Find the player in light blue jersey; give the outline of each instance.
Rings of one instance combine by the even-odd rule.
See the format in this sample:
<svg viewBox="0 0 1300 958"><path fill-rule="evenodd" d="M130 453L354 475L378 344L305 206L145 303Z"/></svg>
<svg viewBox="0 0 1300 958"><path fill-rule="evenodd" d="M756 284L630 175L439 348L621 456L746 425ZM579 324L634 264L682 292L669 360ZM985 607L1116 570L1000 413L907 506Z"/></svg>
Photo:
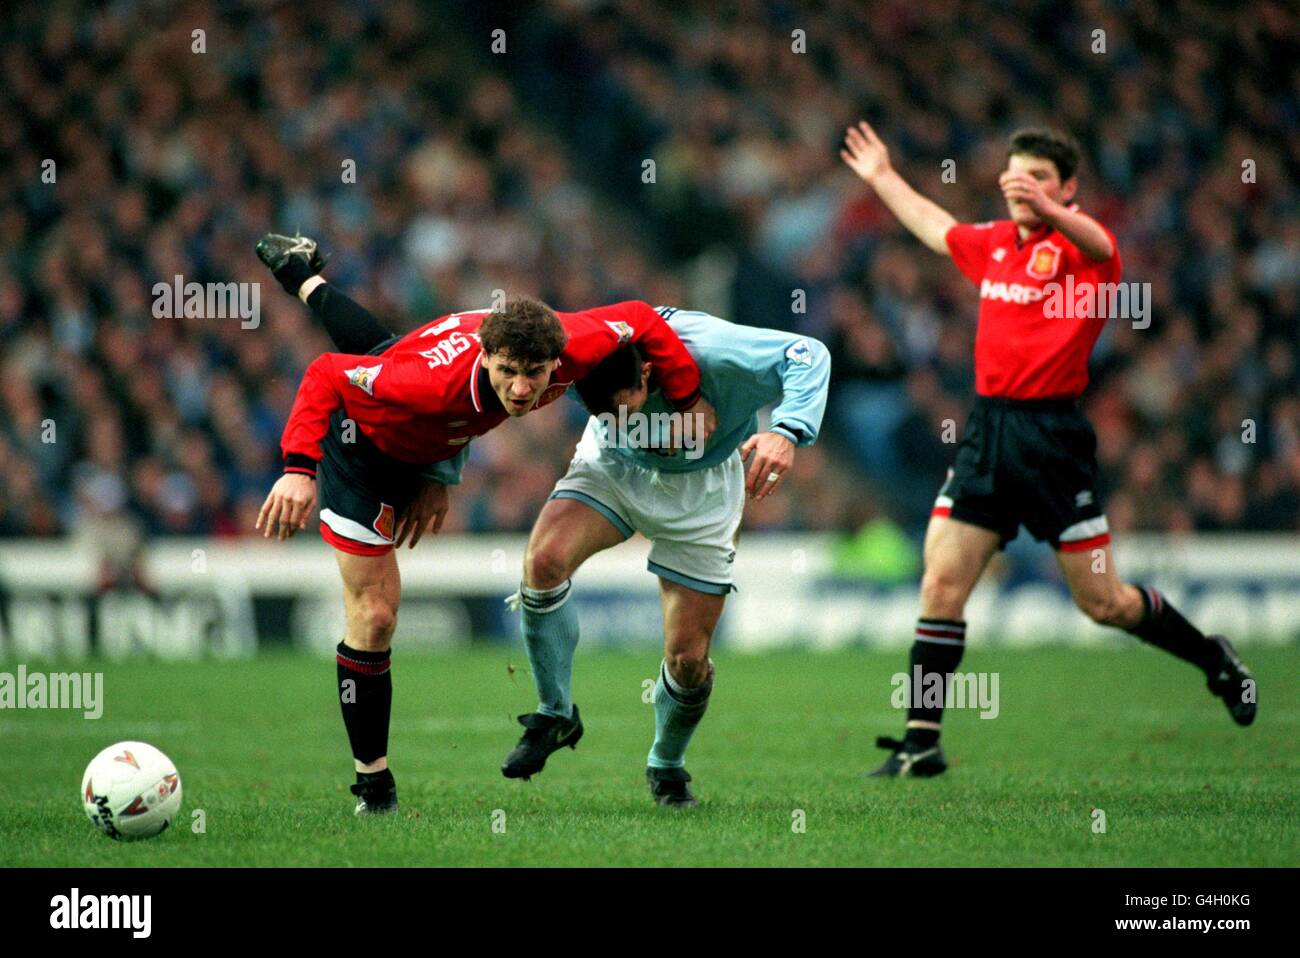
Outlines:
<svg viewBox="0 0 1300 958"><path fill-rule="evenodd" d="M522 607L524 638L539 699L538 711L518 717L526 731L501 768L506 777L526 779L541 771L549 754L564 746L576 746L584 727L571 695L572 662L579 635L577 612L571 602L571 576L589 558L639 532L651 541L648 570L659 577L665 636L664 658L654 691L655 735L645 775L654 799L663 806L695 806L684 761L686 747L707 706L715 675L708 649L731 585L735 545L746 497L761 498L774 493L793 464L795 449L816 441L826 403L830 369L829 351L817 340L780 331L740 326L701 312L661 307L660 311L695 360L701 372L701 390L716 409L717 427L701 445L691 422L665 403L634 345L618 351L575 387L592 416L571 464L537 519L528 542L522 586L511 602ZM774 405L767 431L758 432L758 411Z"/></svg>

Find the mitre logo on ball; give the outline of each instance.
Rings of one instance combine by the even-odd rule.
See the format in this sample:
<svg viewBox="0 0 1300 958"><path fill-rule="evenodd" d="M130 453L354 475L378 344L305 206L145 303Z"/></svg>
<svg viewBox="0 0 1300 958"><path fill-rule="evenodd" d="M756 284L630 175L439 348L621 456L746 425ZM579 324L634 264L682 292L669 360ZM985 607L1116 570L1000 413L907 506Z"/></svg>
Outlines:
<svg viewBox="0 0 1300 958"><path fill-rule="evenodd" d="M176 815L182 800L181 780L175 766L165 754L150 744L137 741L126 741L107 747L95 756L85 770L80 791L87 816L100 831L113 839L141 839L158 835L168 827Z"/></svg>

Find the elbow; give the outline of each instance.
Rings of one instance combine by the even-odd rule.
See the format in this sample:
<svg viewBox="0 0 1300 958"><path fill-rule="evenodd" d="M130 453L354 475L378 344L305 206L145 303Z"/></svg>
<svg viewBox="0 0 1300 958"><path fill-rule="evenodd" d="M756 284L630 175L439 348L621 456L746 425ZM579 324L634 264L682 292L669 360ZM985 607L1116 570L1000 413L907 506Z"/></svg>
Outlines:
<svg viewBox="0 0 1300 958"><path fill-rule="evenodd" d="M1107 236L1103 241L1097 244L1095 248L1085 251L1094 261L1103 262L1110 260L1114 255L1115 249L1114 244Z"/></svg>
<svg viewBox="0 0 1300 958"><path fill-rule="evenodd" d="M812 356L813 368L820 370L823 385L829 380L832 359L829 349L818 339L809 336L808 340Z"/></svg>

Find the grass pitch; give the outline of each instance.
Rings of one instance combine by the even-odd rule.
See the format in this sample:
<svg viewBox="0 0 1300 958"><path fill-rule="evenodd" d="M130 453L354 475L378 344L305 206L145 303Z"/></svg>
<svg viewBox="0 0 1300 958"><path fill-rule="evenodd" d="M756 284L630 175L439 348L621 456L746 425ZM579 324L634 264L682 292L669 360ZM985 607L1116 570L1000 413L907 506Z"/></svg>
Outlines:
<svg viewBox="0 0 1300 958"><path fill-rule="evenodd" d="M906 669L906 651L786 652L753 656L717 649L718 682L710 708L687 757L702 807L682 814L653 806L642 778L654 720L641 692L659 662L654 652L579 652L574 686L588 732L576 751L562 750L530 784L502 779L498 765L521 731L512 716L534 706L526 659L518 645L431 656L394 656L395 703L390 752L403 810L389 819L358 820L352 815L351 763L334 693L334 663L288 653L244 661L96 663L105 673L105 712L96 722L69 711L0 711L0 866L441 866L445 865L792 866L1291 866L1300 860L1300 755L1295 745L1300 717L1296 648L1247 647L1261 691L1261 716L1250 729L1238 729L1192 668L1146 649L970 649L960 668L1000 673L1000 715L990 721L969 710L949 713L944 742L952 768L935 780L865 781L861 774L884 758L873 737L901 733L902 715L890 706L890 676ZM162 748L179 766L185 792L181 814L168 832L148 842L117 843L98 835L82 811L78 790L83 767L100 748L122 739L144 739ZM205 832L194 833L194 811L202 809Z"/></svg>

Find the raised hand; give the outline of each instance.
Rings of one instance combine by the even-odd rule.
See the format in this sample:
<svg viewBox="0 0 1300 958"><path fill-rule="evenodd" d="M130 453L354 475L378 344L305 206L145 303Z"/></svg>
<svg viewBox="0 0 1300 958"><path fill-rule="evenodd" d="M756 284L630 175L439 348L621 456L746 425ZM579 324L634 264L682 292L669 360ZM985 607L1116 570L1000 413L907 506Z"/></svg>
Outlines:
<svg viewBox="0 0 1300 958"><path fill-rule="evenodd" d="M845 148L840 151L841 158L860 178L869 183L874 179L890 170L890 163L887 149L870 125L860 120L857 127L849 127L846 132Z"/></svg>
<svg viewBox="0 0 1300 958"><path fill-rule="evenodd" d="M1031 175L1023 172L1008 171L1002 173L999 179L999 185L1007 201L1011 203L1022 203L1029 207L1035 214L1041 217L1052 209L1055 205L1045 192L1041 183Z"/></svg>

